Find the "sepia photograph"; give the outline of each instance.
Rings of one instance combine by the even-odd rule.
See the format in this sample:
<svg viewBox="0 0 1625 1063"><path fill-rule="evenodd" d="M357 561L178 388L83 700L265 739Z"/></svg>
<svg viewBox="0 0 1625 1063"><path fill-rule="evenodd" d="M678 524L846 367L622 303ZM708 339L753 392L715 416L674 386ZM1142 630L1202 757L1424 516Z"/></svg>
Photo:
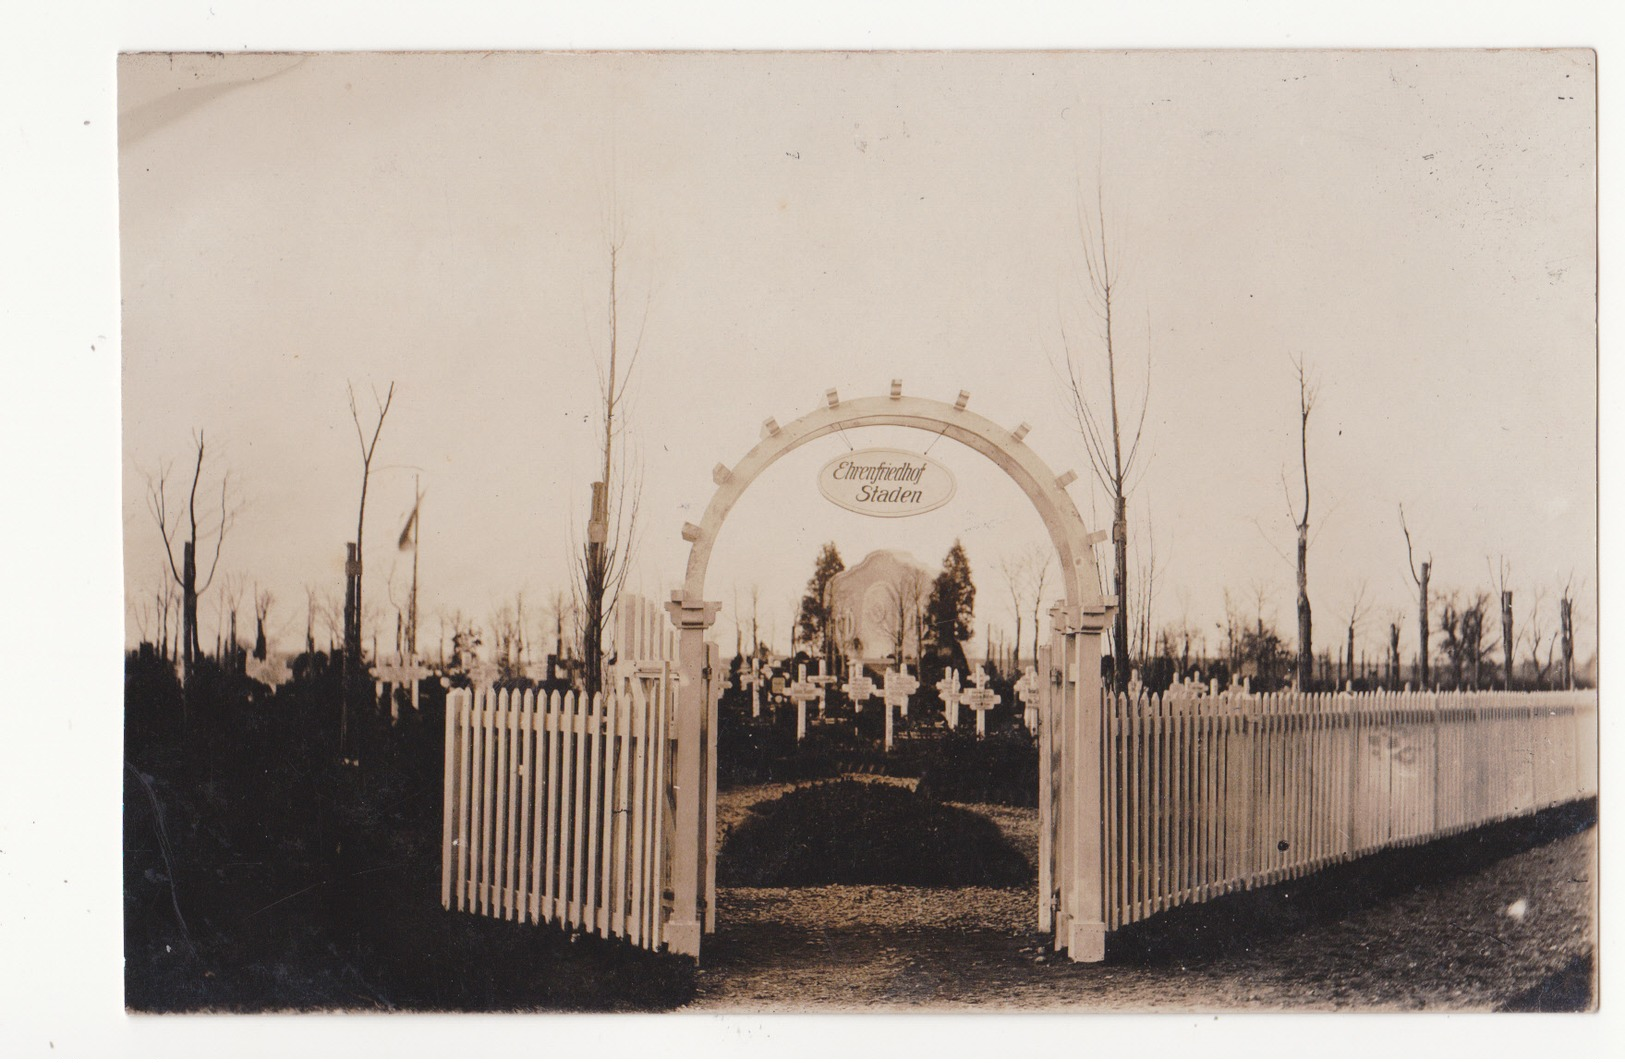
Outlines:
<svg viewBox="0 0 1625 1063"><path fill-rule="evenodd" d="M727 5L557 0L255 5L26 0L0 14L0 347L6 358L5 736L0 756L0 1056L98 1056L1617 1056L1625 1047L1610 971L1618 863L1604 778L1621 736L1600 695L1617 599L1605 545L1617 539L1618 283L1606 266L1620 227L1603 179L1619 162L1613 27L1594 0L1320 6L1282 2Z"/></svg>
<svg viewBox="0 0 1625 1063"><path fill-rule="evenodd" d="M1598 572L1597 55L1587 49L1226 51L128 52L117 63L124 617L122 889L125 1006L132 1012L1587 1012L1597 1005Z"/></svg>

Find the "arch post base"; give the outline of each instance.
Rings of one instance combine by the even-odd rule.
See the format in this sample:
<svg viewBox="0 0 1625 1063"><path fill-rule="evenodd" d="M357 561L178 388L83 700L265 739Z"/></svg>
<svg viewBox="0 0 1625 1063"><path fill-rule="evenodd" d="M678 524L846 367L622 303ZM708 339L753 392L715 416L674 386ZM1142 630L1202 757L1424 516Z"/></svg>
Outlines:
<svg viewBox="0 0 1625 1063"><path fill-rule="evenodd" d="M701 937L701 925L696 919L678 922L674 921L666 923L665 932L665 939L668 951L674 954L692 957L697 960L699 956Z"/></svg>
<svg viewBox="0 0 1625 1063"><path fill-rule="evenodd" d="M671 907L664 934L669 951L698 959L702 932L701 898L707 894L705 878L709 869L701 864L709 849L705 833L708 826L704 816L707 776L705 754L715 737L709 733L707 703L712 680L707 660L705 633L714 621L721 603L685 598L679 591L665 607L678 631L679 682L672 731L675 742L672 752L670 784Z"/></svg>
<svg viewBox="0 0 1625 1063"><path fill-rule="evenodd" d="M1101 922L1085 922L1073 919L1069 924L1066 936L1068 958L1074 962L1095 963L1104 961L1105 955L1106 925Z"/></svg>

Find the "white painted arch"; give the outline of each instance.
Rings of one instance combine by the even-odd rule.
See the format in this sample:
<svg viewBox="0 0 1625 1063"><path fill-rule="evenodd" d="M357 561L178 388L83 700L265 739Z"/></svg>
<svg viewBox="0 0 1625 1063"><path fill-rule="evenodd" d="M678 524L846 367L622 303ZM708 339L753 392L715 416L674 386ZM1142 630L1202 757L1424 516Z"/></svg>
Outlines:
<svg viewBox="0 0 1625 1063"><path fill-rule="evenodd" d="M827 392L825 405L782 427L771 418L764 422L761 440L732 468L716 465L712 476L718 486L699 524L684 524L682 536L692 544L680 597L691 602L704 601L704 585L715 541L731 509L754 480L782 457L806 444L839 431L872 426L911 427L954 439L990 459L1021 488L1041 517L1061 561L1067 604L1082 613L1099 613L1106 605L1090 548L1105 535L1090 533L1066 488L1077 478L1071 471L1059 477L1024 441L1029 428L1025 423L1011 430L967 409L968 395L962 391L954 404L901 394L901 381L894 381L890 395L841 400L833 388Z"/></svg>
<svg viewBox="0 0 1625 1063"><path fill-rule="evenodd" d="M1057 475L1024 441L1029 426L1007 429L967 409L968 393L961 391L953 404L902 394L901 381L893 380L889 395L842 401L831 388L824 406L782 427L771 418L764 422L761 440L732 468L719 465L712 471L717 488L699 524L684 524L681 534L692 544L684 583L666 607L678 632L678 683L670 782L671 907L665 930L667 946L675 953L699 958L702 930L715 929L715 837L717 651L704 640L720 606L704 599L705 580L716 538L733 505L764 470L798 447L849 427L898 426L950 437L989 458L1021 488L1040 515L1061 560L1066 602L1052 611L1052 648L1046 655L1050 677L1040 712L1040 805L1039 923L1074 960L1098 960L1104 957L1105 928L1102 881L1100 635L1114 602L1103 596L1090 548L1106 536L1089 532L1067 490L1076 474Z"/></svg>

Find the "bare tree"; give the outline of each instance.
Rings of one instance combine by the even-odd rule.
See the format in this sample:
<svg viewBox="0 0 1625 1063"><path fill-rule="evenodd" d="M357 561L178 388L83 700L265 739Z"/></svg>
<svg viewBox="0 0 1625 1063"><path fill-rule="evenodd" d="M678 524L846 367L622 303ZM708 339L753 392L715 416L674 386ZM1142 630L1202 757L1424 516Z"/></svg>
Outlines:
<svg viewBox="0 0 1625 1063"><path fill-rule="evenodd" d="M1484 676L1493 644L1493 636L1488 625L1490 602L1488 594L1480 592L1474 595L1470 603L1462 612L1462 649L1467 663L1470 682L1473 689L1478 689L1485 685Z"/></svg>
<svg viewBox="0 0 1625 1063"><path fill-rule="evenodd" d="M1536 690L1546 687L1553 666L1559 633L1554 629L1548 637L1543 631L1541 606L1546 594L1538 589L1534 595L1526 623L1530 656L1530 683ZM1541 661L1541 647L1543 640L1547 646L1545 662Z"/></svg>
<svg viewBox="0 0 1625 1063"><path fill-rule="evenodd" d="M330 655L338 652L338 648L342 643L346 612L342 601L333 590L327 589L321 594L317 604L317 618L321 620L327 632L328 650Z"/></svg>
<svg viewBox="0 0 1625 1063"><path fill-rule="evenodd" d="M514 603L503 602L493 612L487 624L492 638L496 664L505 677L511 678L519 674L522 667L523 647L522 620L522 604L517 609ZM522 603L522 596L516 600Z"/></svg>
<svg viewBox="0 0 1625 1063"><path fill-rule="evenodd" d="M268 652L266 633L266 621L270 610L274 602L274 595L270 590L261 588L256 584L253 601L256 624L256 634L253 655L256 660L263 661L267 658Z"/></svg>
<svg viewBox="0 0 1625 1063"><path fill-rule="evenodd" d="M1049 544L1039 543L1029 549L1028 571L1031 591L1029 599L1031 603L1033 659L1035 669L1039 658L1040 640L1040 617L1042 612L1044 589L1050 572L1051 564L1055 557L1053 549Z"/></svg>
<svg viewBox="0 0 1625 1063"><path fill-rule="evenodd" d="M1500 610L1502 642L1504 653L1504 673L1505 689L1512 690L1514 685L1515 665L1515 642L1513 618L1513 592L1507 589L1507 584L1510 578L1510 566L1503 556L1499 561L1498 567L1492 569L1492 577L1498 595Z"/></svg>
<svg viewBox="0 0 1625 1063"><path fill-rule="evenodd" d="M616 440L625 431L624 402L635 371L643 332L641 323L624 367L620 363L619 301L618 273L622 239L616 231L609 242L609 275L607 360L594 359L603 419L602 478L593 484L585 545L579 550L575 587L581 609L584 686L588 693L596 693L601 687L605 629L625 581L635 547L639 501L641 497L641 474L631 472L625 445L617 450Z"/></svg>
<svg viewBox="0 0 1625 1063"><path fill-rule="evenodd" d="M907 656L911 636L913 641L913 656L917 666L925 643L925 620L931 587L931 580L927 575L910 567L902 573L896 582L889 585L886 589L888 606L884 629L892 644L894 661L899 665L903 664Z"/></svg>
<svg viewBox="0 0 1625 1063"><path fill-rule="evenodd" d="M1561 680L1564 689L1573 689L1576 684L1574 656L1573 600L1573 574L1565 585L1559 604L1559 616L1562 658Z"/></svg>
<svg viewBox="0 0 1625 1063"><path fill-rule="evenodd" d="M199 598L212 584L218 565L224 538L231 524L232 515L228 507L229 472L221 473L218 514L199 523L198 500L205 458L205 433L200 430L194 433L194 471L187 494L184 514L175 512L169 497L169 465L165 464L156 475L148 477L148 506L165 544L169 575L179 588L182 611L181 654L183 685L189 684L202 657L197 611ZM200 581L197 573L200 536L206 550L211 539L213 544L208 574ZM175 539L181 532L184 521L186 533L180 563L175 558Z"/></svg>
<svg viewBox="0 0 1625 1063"><path fill-rule="evenodd" d="M1366 582L1362 580L1357 589L1351 605L1347 620L1347 642L1346 655L1348 677L1351 681L1356 678L1355 645L1357 628L1362 624L1367 614L1368 608L1365 599L1367 588Z"/></svg>
<svg viewBox="0 0 1625 1063"><path fill-rule="evenodd" d="M453 610L445 622L451 627L453 654L450 664L452 670L466 674L473 665L478 657L479 648L483 643L481 630L460 610Z"/></svg>
<svg viewBox="0 0 1625 1063"><path fill-rule="evenodd" d="M1388 637L1387 685L1396 689L1403 684L1400 650L1401 627L1402 613L1394 611L1389 613Z"/></svg>
<svg viewBox="0 0 1625 1063"><path fill-rule="evenodd" d="M176 589L166 562L159 573L160 587L154 594L154 600L159 654L165 661L174 662L170 637L174 621L176 602ZM178 650L178 639L174 648Z"/></svg>
<svg viewBox="0 0 1625 1063"><path fill-rule="evenodd" d="M307 608L306 637L306 653L315 654L315 640L314 640L316 621L321 614L321 606L319 593L315 587L308 583L304 585Z"/></svg>
<svg viewBox="0 0 1625 1063"><path fill-rule="evenodd" d="M247 659L242 653L238 634L237 619L245 589L244 580L240 574L228 574L223 577L220 593L222 620L220 633L224 638L224 653L217 649L217 655L222 665L233 671L238 671Z"/></svg>
<svg viewBox="0 0 1625 1063"><path fill-rule="evenodd" d="M571 596L568 591L555 589L548 602L547 614L553 621L554 660L560 665L571 657L565 637L565 631L567 627L574 631Z"/></svg>
<svg viewBox="0 0 1625 1063"><path fill-rule="evenodd" d="M1023 619L1026 606L1027 588L1031 579L1030 570L1032 555L1031 550L1022 552L1002 558L999 563L1000 572L1004 577L1015 617L1015 638L1016 652L1019 659Z"/></svg>
<svg viewBox="0 0 1625 1063"><path fill-rule="evenodd" d="M1180 602L1180 618L1177 625L1168 625L1164 632L1164 639L1168 649L1169 656L1177 660L1178 676L1182 679L1189 678L1192 660L1193 638L1197 637L1190 620L1189 592L1187 588L1180 588L1178 595Z"/></svg>
<svg viewBox="0 0 1625 1063"><path fill-rule="evenodd" d="M347 584L345 614L345 636L346 674L351 683L359 679L362 656L362 619L364 610L362 589L364 520L371 466L382 427L392 403L395 384L391 382L384 397L380 398L374 389L376 416L370 438L363 426L353 386L347 384L349 407L356 430L363 466L359 501L356 538L351 547L346 567Z"/></svg>
<svg viewBox="0 0 1625 1063"><path fill-rule="evenodd" d="M138 603L132 603L132 613L138 635L138 646L150 644L155 614L152 602L143 600Z"/></svg>
<svg viewBox="0 0 1625 1063"><path fill-rule="evenodd" d="M1307 454L1307 427L1319 387L1308 382L1304 361L1296 357L1292 361L1297 377L1299 397L1300 454L1303 490L1301 510L1294 508L1283 470L1282 483L1297 533L1297 619L1298 655L1297 680L1300 689L1308 690L1312 684L1312 617L1307 585L1307 559L1309 544L1310 506L1310 482Z"/></svg>
<svg viewBox="0 0 1625 1063"><path fill-rule="evenodd" d="M1124 419L1120 414L1118 368L1114 314L1119 276L1108 239L1101 193L1098 186L1093 220L1079 204L1078 223L1089 286L1083 297L1099 322L1105 364L1106 386L1104 398L1091 394L1080 351L1076 351L1063 321L1062 330L1069 404L1097 480L1112 500L1113 518L1115 617L1113 631L1114 685L1119 692L1127 691L1131 670L1129 657L1128 548L1127 500L1138 462L1149 400L1151 357L1148 331L1144 388L1131 440L1124 451Z"/></svg>
<svg viewBox="0 0 1625 1063"><path fill-rule="evenodd" d="M1429 613L1430 607L1429 588L1432 566L1432 556L1422 563L1419 570L1415 562L1412 544L1401 503L1399 513L1407 548L1407 558L1412 578L1418 589L1418 614L1419 636L1418 661L1418 689L1427 689L1429 682L1429 658L1430 654L1429 639Z"/></svg>
<svg viewBox="0 0 1625 1063"><path fill-rule="evenodd" d="M1223 589L1224 619L1222 626L1225 638L1224 647L1224 655L1227 665L1230 682L1234 683L1240 668L1242 653L1242 634L1245 624L1230 589L1227 587Z"/></svg>
<svg viewBox="0 0 1625 1063"><path fill-rule="evenodd" d="M1459 594L1453 593L1441 603L1439 622L1444 652L1451 665L1454 685L1458 688L1476 689L1480 687L1483 667L1492 645L1484 623L1489 607L1489 595L1483 592L1474 592L1463 606Z"/></svg>
<svg viewBox="0 0 1625 1063"><path fill-rule="evenodd" d="M734 584L732 590L733 605L732 616L736 632L736 650L735 657L742 661L745 660L743 630L743 619L740 611L738 586Z"/></svg>
<svg viewBox="0 0 1625 1063"><path fill-rule="evenodd" d="M751 656L759 659L761 655L762 644L760 634L759 612L760 600L760 586L754 582L749 589L751 616L752 644Z"/></svg>
<svg viewBox="0 0 1625 1063"><path fill-rule="evenodd" d="M1135 630L1131 638L1132 650L1130 659L1143 659L1153 652L1151 639L1157 579L1160 574L1153 523L1147 506L1144 521L1143 555L1136 558L1135 581L1132 593L1134 599Z"/></svg>

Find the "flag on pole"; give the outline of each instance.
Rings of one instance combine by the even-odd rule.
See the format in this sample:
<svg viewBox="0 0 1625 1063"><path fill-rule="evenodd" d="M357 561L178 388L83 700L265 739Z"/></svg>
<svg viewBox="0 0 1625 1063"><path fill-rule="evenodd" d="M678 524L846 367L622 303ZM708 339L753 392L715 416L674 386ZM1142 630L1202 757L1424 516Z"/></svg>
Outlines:
<svg viewBox="0 0 1625 1063"><path fill-rule="evenodd" d="M421 497L414 507L399 538L398 547L399 551L405 551L416 545L416 538L419 507L421 503Z"/></svg>

